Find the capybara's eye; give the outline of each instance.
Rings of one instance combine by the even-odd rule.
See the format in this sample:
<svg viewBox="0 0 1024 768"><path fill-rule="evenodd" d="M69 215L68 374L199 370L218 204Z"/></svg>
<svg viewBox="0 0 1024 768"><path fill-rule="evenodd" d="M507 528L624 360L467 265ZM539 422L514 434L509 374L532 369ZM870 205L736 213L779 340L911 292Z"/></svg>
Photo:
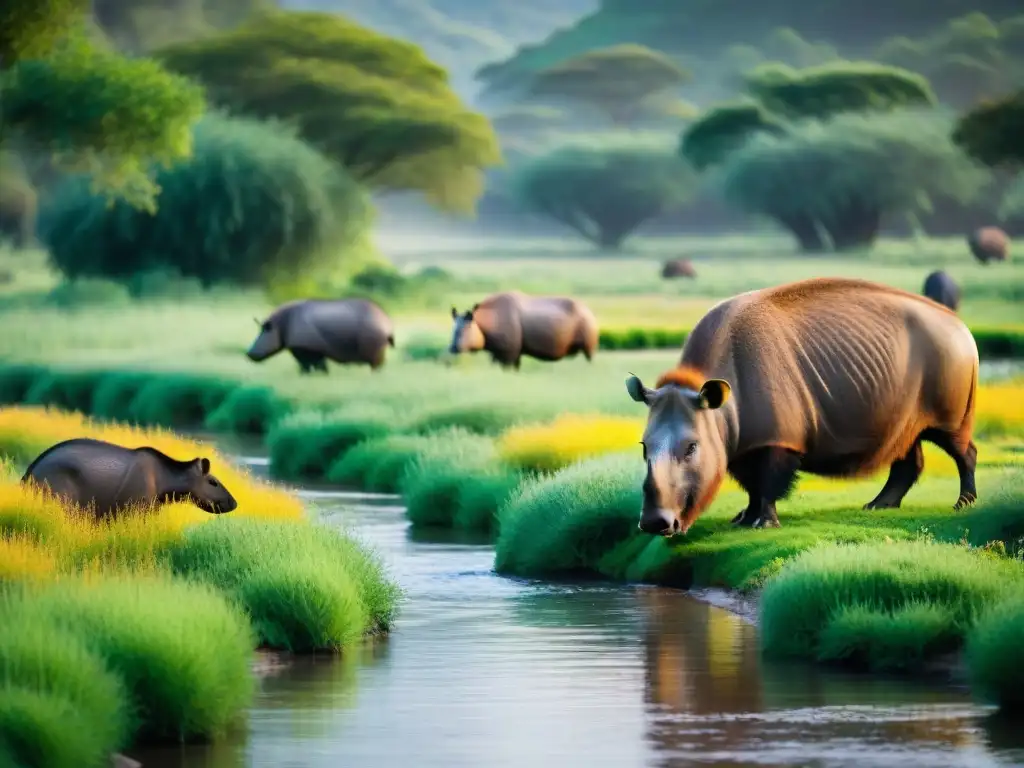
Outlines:
<svg viewBox="0 0 1024 768"><path fill-rule="evenodd" d="M687 461L691 459L695 455L697 448L697 441L690 441L680 446L680 452L682 460Z"/></svg>

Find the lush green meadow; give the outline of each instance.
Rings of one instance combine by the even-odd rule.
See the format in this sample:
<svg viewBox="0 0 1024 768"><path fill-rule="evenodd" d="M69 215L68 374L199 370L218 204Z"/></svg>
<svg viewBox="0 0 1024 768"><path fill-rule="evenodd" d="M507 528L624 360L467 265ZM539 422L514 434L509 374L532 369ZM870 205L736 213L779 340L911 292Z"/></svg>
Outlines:
<svg viewBox="0 0 1024 768"><path fill-rule="evenodd" d="M994 360L981 339L986 333L1016 338L1023 327L1024 270L1016 263L980 266L959 241L885 243L871 254L807 259L785 253L785 243L748 239L641 241L630 256L598 257L556 243L508 245L438 243L435 251L394 249L394 260L406 275L437 266L447 275L432 292L376 297L395 318L398 347L380 372L333 367L329 375L302 376L287 354L256 366L243 355L270 303L259 294L187 291L135 300L101 283L61 287L37 265L0 290L0 321L19 331L0 346L0 402L54 406L146 426L231 432L264 438L274 476L282 480L326 482L403 494L414 526L459 528L492 537L499 573L542 578L590 576L673 585L761 590L765 653L912 671L968 644L980 691L1012 707L1013 691L998 688L1012 614L993 607L1013 604L1024 585L1017 556L1024 533L1024 393L1021 362ZM977 419L979 505L954 513L957 485L954 464L940 452L926 449L926 473L899 510L862 511L885 478L837 483L807 476L779 509L783 528L765 531L733 530L727 523L745 501L731 482L685 539L653 539L637 532L642 466L636 445L645 415L623 389L627 371L651 379L674 363L679 348L599 352L592 364L578 358L553 364L527 360L519 374L501 370L482 357L453 360L435 354L447 341L450 304L467 307L491 291L508 288L575 295L590 304L605 330L662 329L684 333L715 301L737 292L812 275L836 274L867 278L918 291L926 273L941 266L965 287L961 314L978 337L984 364ZM231 595L249 594L233 575L174 559L176 569L197 573ZM663 281L658 275L661 258L692 257L700 274L696 280ZM206 525L182 558L204 564L203 548L223 545L208 533L229 527ZM770 628L798 619L803 623L799 643ZM339 623L337 636L349 638L355 631Z"/></svg>

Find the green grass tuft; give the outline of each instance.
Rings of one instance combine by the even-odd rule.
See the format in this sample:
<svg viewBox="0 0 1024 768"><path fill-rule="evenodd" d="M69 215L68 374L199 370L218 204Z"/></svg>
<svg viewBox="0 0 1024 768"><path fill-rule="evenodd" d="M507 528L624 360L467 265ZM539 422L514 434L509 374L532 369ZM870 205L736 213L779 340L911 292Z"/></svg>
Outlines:
<svg viewBox="0 0 1024 768"><path fill-rule="evenodd" d="M181 575L211 583L236 599L250 616L263 645L299 652L341 649L366 635L388 630L395 615L399 593L377 558L351 537L326 526L223 519L189 529L183 540L173 545L169 554L173 569Z"/></svg>
<svg viewBox="0 0 1024 768"><path fill-rule="evenodd" d="M13 590L0 602L4 623L19 626L45 622L79 638L122 681L136 717L136 740L184 741L212 737L222 733L248 706L253 690L249 664L254 641L246 618L209 587L170 579L136 576L105 577L93 583L67 579L45 588Z"/></svg>
<svg viewBox="0 0 1024 768"><path fill-rule="evenodd" d="M499 534L496 545L495 568L500 573L533 577L596 572L598 559L635 534L640 505L641 468L632 452L628 455L613 454L573 465L550 476L525 482L499 513Z"/></svg>
<svg viewBox="0 0 1024 768"><path fill-rule="evenodd" d="M1021 663L1020 654L1021 639L1024 635L1024 595L1017 594L1007 600L993 604L982 616L969 634L967 648L967 661L973 688L983 697L995 702L1004 710L1018 712L1024 708L1024 667Z"/></svg>
<svg viewBox="0 0 1024 768"><path fill-rule="evenodd" d="M205 426L210 429L237 434L254 435L265 435L271 427L291 409L290 403L281 397L270 387L258 386L241 386L231 391L216 409L207 417Z"/></svg>
<svg viewBox="0 0 1024 768"><path fill-rule="evenodd" d="M154 377L142 386L131 403L130 410L132 421L149 426L176 427L201 427L210 414L214 412L237 385L232 382L210 377L181 374L167 374L158 377Z"/></svg>
<svg viewBox="0 0 1024 768"><path fill-rule="evenodd" d="M7 620L0 623L0 764L33 768L92 768L109 765L109 756L127 743L130 725L127 696L120 680L74 633L57 626L47 617L36 614L15 622ZM11 618L7 611L12 601L0 602L0 616Z"/></svg>
<svg viewBox="0 0 1024 768"><path fill-rule="evenodd" d="M270 430L267 440L274 477L290 480L321 480L326 477L330 466L341 458L352 448L366 440L383 436L391 430L387 419L370 417L345 419L336 415L305 411L284 418Z"/></svg>
<svg viewBox="0 0 1024 768"><path fill-rule="evenodd" d="M989 556L960 546L923 541L906 541L850 545L821 545L795 558L764 588L761 605L761 640L764 651L774 657L852 659L873 667L891 667L902 653L904 661L922 660L924 653L946 650L962 642L965 634L984 606L1023 583L1024 569L1019 562Z"/></svg>
<svg viewBox="0 0 1024 768"><path fill-rule="evenodd" d="M7 405L24 403L36 380L46 375L48 370L45 366L25 365L5 365L0 367L0 404Z"/></svg>
<svg viewBox="0 0 1024 768"><path fill-rule="evenodd" d="M65 410L75 411L85 414L90 414L93 406L93 395L99 383L106 374L101 371L52 371L35 379L25 395L24 402L30 405L42 405L59 407Z"/></svg>

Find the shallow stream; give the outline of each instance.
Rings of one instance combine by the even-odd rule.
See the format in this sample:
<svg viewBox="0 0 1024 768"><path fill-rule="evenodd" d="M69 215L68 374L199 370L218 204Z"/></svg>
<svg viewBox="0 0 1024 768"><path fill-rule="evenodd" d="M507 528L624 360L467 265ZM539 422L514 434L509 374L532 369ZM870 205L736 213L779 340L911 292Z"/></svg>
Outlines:
<svg viewBox="0 0 1024 768"><path fill-rule="evenodd" d="M601 584L557 584L506 579L492 573L493 550L489 546L410 534L399 498L312 489L304 492L326 520L349 529L380 552L407 594L391 637L344 659L326 657L298 659L263 676L246 727L217 745L131 754L147 768L575 768L671 768L677 766L919 766L923 768L1024 765L1024 728L997 724L988 709L974 705L965 689L825 672L804 665L772 666L759 659L755 627L748 620L673 589Z"/></svg>

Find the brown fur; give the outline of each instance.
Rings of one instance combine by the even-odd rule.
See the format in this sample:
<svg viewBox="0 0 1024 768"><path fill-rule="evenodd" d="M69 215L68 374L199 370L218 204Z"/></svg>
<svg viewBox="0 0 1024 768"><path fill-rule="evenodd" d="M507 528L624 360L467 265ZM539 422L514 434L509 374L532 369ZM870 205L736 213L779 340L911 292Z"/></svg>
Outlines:
<svg viewBox="0 0 1024 768"><path fill-rule="evenodd" d="M683 259L676 259L664 262L661 272L661 277L665 279L678 278L676 277L696 278L697 274L695 268L689 260Z"/></svg>
<svg viewBox="0 0 1024 768"><path fill-rule="evenodd" d="M469 342L464 351L487 350L495 360L503 365L518 367L520 359L523 355L546 361L556 361L582 352L589 361L598 348L598 328L596 319L587 307L579 301L564 297L532 297L517 291L491 295L479 303L473 310L473 326L464 331Z"/></svg>
<svg viewBox="0 0 1024 768"><path fill-rule="evenodd" d="M982 264L986 264L990 261L1005 261L1009 259L1010 253L1010 238L1001 228L988 226L980 228L970 235L968 239L968 244L973 256Z"/></svg>
<svg viewBox="0 0 1024 768"><path fill-rule="evenodd" d="M695 391L699 391L702 385L709 377L694 367L680 364L675 368L665 372L657 379L656 386L658 388L671 384Z"/></svg>
<svg viewBox="0 0 1024 768"><path fill-rule="evenodd" d="M741 294L716 305L698 323L688 337L678 365L660 376L654 389L646 389L635 376L626 381L631 398L646 403L649 409L643 440L648 466L640 528L651 533L684 533L714 497L727 470L748 493L751 502L733 521L743 525L778 525L774 504L787 496L799 470L830 477L863 477L889 467L887 484L867 508L896 507L920 475L920 441L934 442L957 462L961 488L956 509L975 500L976 449L972 441L979 363L976 342L957 314L927 298L863 280L821 278Z"/></svg>
<svg viewBox="0 0 1024 768"><path fill-rule="evenodd" d="M733 388L736 423L729 431L730 452L733 456L770 445L819 458L834 469L825 474L852 477L870 475L905 455L923 430L936 426L955 433L960 444L969 442L978 362L973 337L952 311L921 296L861 280L822 277L741 295L716 306L696 327L685 345L680 365L729 382ZM954 362L942 357L951 348L955 348ZM684 378L692 386L692 372Z"/></svg>

